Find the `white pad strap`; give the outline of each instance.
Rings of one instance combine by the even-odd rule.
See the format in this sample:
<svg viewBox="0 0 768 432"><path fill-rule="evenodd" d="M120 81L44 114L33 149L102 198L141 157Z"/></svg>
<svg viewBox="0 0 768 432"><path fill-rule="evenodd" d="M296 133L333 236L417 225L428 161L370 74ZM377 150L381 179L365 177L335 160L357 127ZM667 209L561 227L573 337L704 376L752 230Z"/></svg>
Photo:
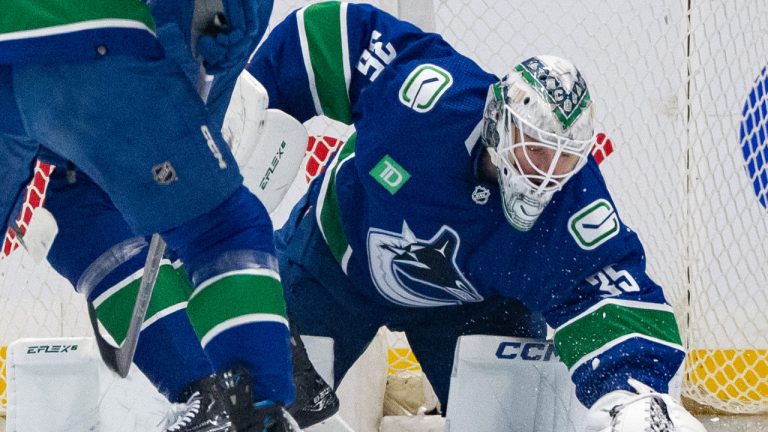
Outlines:
<svg viewBox="0 0 768 432"><path fill-rule="evenodd" d="M58 233L58 225L52 213L43 207L39 207L34 210L26 232L20 240L24 247L36 263L40 263L46 258L55 238Z"/></svg>

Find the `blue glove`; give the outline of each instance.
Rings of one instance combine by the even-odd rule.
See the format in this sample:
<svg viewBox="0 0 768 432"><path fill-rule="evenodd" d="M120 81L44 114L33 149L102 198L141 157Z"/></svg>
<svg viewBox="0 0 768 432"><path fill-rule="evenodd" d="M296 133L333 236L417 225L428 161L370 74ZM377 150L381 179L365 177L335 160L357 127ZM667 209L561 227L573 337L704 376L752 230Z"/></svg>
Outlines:
<svg viewBox="0 0 768 432"><path fill-rule="evenodd" d="M223 0L224 14L222 22L211 23L210 30L207 34L201 35L197 42L197 51L203 58L206 71L210 74L217 74L225 71L233 67L241 68L245 63L265 32L273 6L273 0Z"/></svg>

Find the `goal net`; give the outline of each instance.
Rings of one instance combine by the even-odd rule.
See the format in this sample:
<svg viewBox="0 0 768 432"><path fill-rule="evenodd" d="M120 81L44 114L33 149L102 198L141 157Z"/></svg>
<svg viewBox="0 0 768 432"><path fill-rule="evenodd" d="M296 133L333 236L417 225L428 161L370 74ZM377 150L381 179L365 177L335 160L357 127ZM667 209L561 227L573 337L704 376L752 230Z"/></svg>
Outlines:
<svg viewBox="0 0 768 432"><path fill-rule="evenodd" d="M443 35L452 45L490 71L502 76L521 59L537 53L554 54L574 61L590 86L597 109L599 140L595 156L602 159L601 168L624 222L637 231L646 248L649 275L663 286L678 315L680 330L689 353L685 364L684 397L696 404L729 413L768 413L768 250L768 102L765 97L768 89L768 2L732 0L655 0L647 3L628 0L553 0L539 3L508 0L440 0L412 1L382 0L373 3ZM22 336L69 336L90 334L82 298L73 296L71 288L44 265L35 265L23 250L0 262L0 346ZM292 0L276 0L273 24L295 8L312 2ZM309 133L345 139L346 129L315 123Z"/></svg>

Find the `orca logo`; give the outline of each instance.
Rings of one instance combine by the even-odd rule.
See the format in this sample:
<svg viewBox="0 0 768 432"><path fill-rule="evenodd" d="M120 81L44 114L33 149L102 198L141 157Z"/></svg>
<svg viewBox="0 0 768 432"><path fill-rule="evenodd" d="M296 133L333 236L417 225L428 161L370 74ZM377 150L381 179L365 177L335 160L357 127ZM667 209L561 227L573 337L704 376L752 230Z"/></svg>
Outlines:
<svg viewBox="0 0 768 432"><path fill-rule="evenodd" d="M480 302L483 298L463 275L456 263L456 258L460 244L459 235L448 226L444 226L429 240L418 239L404 221L402 233L395 233L373 228L369 229L368 238L369 265L373 281L381 295L393 303L404 306L417 307L431 307Z"/></svg>

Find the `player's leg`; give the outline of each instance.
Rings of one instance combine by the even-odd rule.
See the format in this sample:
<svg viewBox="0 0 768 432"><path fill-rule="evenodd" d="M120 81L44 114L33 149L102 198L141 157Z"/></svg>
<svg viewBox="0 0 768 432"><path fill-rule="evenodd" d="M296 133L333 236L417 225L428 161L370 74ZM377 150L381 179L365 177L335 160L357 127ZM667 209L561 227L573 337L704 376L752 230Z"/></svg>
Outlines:
<svg viewBox="0 0 768 432"><path fill-rule="evenodd" d="M433 387L443 407L447 406L448 391L457 338L462 335L473 334L499 335L538 338L543 338L546 333L546 327L540 315L531 313L520 303L514 300L496 298L477 303L458 306L423 309L406 316L406 319L391 323L390 329L406 331L411 348Z"/></svg>
<svg viewBox="0 0 768 432"><path fill-rule="evenodd" d="M88 297L95 305L101 323L117 343L122 343L134 303L146 256L146 248L125 263L115 266L100 257L107 253L113 256L120 253L118 245L136 238L108 197L93 181L65 160L52 160L57 167L51 175L45 206L56 218L59 230L48 256L51 265L75 286L81 281L90 285ZM183 402L182 391L191 384L213 373L212 367L201 347L186 315L186 304L191 287L169 260L164 260L161 265L149 309L137 348L134 361L156 387L173 402Z"/></svg>
<svg viewBox="0 0 768 432"><path fill-rule="evenodd" d="M291 403L294 395L291 379L289 335L281 286L273 253L271 222L261 203L244 187L235 162L219 132L209 127L206 110L195 90L175 63L169 60L152 60L108 54L98 61L84 64L29 66L15 76L24 86L23 113L27 116L33 133L58 153L72 160L107 193L132 230L144 234L160 231L172 250L176 251L188 270L195 289L186 308L199 340L216 370L221 372L243 366L250 374L253 382L251 393L255 401L269 400L279 404ZM260 413L241 397L237 399L245 412ZM247 422L264 420L248 417Z"/></svg>

